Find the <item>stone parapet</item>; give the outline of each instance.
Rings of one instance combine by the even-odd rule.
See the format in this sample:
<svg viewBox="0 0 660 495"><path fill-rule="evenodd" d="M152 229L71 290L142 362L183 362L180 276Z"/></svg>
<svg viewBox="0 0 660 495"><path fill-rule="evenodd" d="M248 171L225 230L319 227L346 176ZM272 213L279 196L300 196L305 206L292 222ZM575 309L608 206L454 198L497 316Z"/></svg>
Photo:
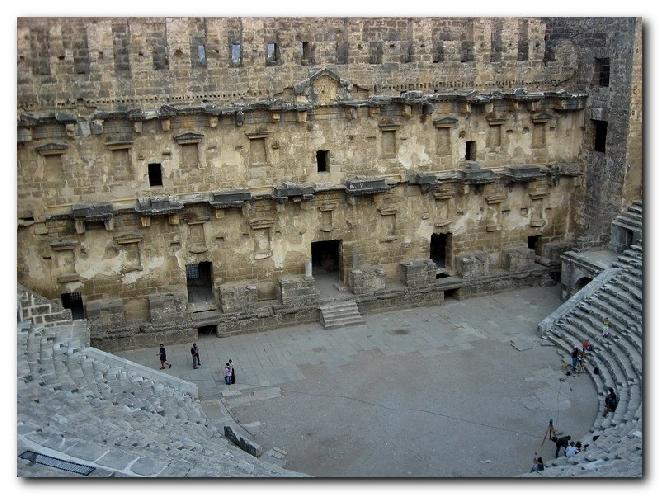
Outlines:
<svg viewBox="0 0 660 495"><path fill-rule="evenodd" d="M350 271L349 285L353 293L358 295L376 292L383 290L386 286L385 279L385 273L383 267L379 265L375 265L371 266L361 266Z"/></svg>
<svg viewBox="0 0 660 495"><path fill-rule="evenodd" d="M254 308L257 303L257 286L253 283L239 282L241 283L224 283L219 286L221 308L224 313L239 312L245 312Z"/></svg>
<svg viewBox="0 0 660 495"><path fill-rule="evenodd" d="M400 280L403 285L407 287L420 287L427 286L435 282L436 270L436 266L432 260L417 260L413 261L408 261L400 263Z"/></svg>
<svg viewBox="0 0 660 495"><path fill-rule="evenodd" d="M291 306L295 307L310 306L318 304L319 298L319 294L315 284L315 280L311 277L297 276L287 276L279 279L280 297L281 304L285 306Z"/></svg>

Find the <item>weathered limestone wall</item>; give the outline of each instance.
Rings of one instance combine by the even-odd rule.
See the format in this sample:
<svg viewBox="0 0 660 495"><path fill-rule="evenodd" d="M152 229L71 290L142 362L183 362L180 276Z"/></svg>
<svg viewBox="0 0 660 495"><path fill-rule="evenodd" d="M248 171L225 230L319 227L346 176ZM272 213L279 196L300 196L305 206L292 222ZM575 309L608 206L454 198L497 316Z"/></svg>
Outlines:
<svg viewBox="0 0 660 495"><path fill-rule="evenodd" d="M560 46L569 37L577 48L577 69L575 88L589 93L585 118L585 128L583 152L586 173L583 187L584 199L578 219L578 228L581 234L583 246L608 244L611 222L620 210L636 199L641 199L641 147L642 143L641 124L642 113L641 104L641 60L642 54L641 39L642 19L631 18L586 18L546 19L546 59L553 60L553 47ZM604 152L595 150L595 120L607 122L607 134ZM600 80L597 60L606 60L609 65L609 75L607 84Z"/></svg>
<svg viewBox="0 0 660 495"><path fill-rule="evenodd" d="M268 191L275 185L287 181L337 185L354 176L388 176L401 178L414 171L439 172L464 167L466 163L466 142L474 140L476 147L475 159L483 169L522 164L577 163L581 150L584 111L580 110L584 97L558 99L551 96L531 95L521 101L513 93L506 99L468 103L466 98L433 96L434 100L424 103L419 99L394 102L380 106L344 107L334 100L306 111L256 110L244 113L242 124L235 115L209 116L199 109L193 114L137 121L105 115L106 121L94 114L67 124L58 123L55 118L43 123L32 123L20 128L24 140L18 146L18 178L19 216L43 220L46 216L70 212L71 205L80 203L111 202L117 207L133 207L137 198L170 195L185 199L188 194L247 188L256 193ZM310 83L308 100L312 100L318 87L336 89L339 83L329 75L322 74ZM318 150L328 150L328 172L317 171L316 154ZM149 165L162 169L162 186L150 186Z"/></svg>
<svg viewBox="0 0 660 495"><path fill-rule="evenodd" d="M449 88L486 89L520 87L543 89L566 85L574 75L577 47L568 41L557 46L553 61L544 60L546 40L546 21L541 19L441 18L271 18L19 18L17 25L18 42L17 59L19 107L28 110L48 108L69 109L91 107L103 109L132 108L155 108L167 102L246 101L277 96L321 66L331 66L344 78L373 93L396 95L405 90L443 90ZM277 43L274 60L268 60L267 43ZM232 59L232 43L240 44L240 52ZM304 52L302 42L308 43Z"/></svg>
<svg viewBox="0 0 660 495"><path fill-rule="evenodd" d="M629 107L630 117L627 146L627 168L624 182L622 207L628 207L632 201L643 199L643 69L642 65L643 57L642 23L638 21L635 26L634 43L634 50L631 70L630 101Z"/></svg>
<svg viewBox="0 0 660 495"><path fill-rule="evenodd" d="M641 23L640 19L434 19L303 19L281 18L238 19L158 18L124 19L37 19L18 20L18 280L56 300L63 293L80 292L95 345L110 349L191 340L201 326L215 325L219 336L317 319L318 291L305 269L314 241L341 240L340 276L364 309L421 304L524 285L548 283L563 250L606 242L612 217L641 191ZM444 268L429 262L432 234L445 235ZM211 263L199 278L200 300L187 287L187 266ZM595 119L608 123L605 152L595 150ZM600 74L605 60L610 64L606 85Z"/></svg>

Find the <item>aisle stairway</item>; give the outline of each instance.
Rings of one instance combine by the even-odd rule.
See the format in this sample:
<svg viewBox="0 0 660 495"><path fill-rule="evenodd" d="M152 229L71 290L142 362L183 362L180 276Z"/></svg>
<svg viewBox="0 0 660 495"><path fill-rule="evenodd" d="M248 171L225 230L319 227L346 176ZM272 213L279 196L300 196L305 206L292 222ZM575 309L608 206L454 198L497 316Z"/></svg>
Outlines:
<svg viewBox="0 0 660 495"><path fill-rule="evenodd" d="M253 457L229 444L220 431L211 424L202 409L199 401L194 398L196 387L153 370L146 374L141 366L81 345L79 340L71 339L65 327L45 328L26 320L18 323L17 371L18 475L31 477L66 476L192 476L209 477L296 476L300 475ZM85 473L74 466L83 466L89 472Z"/></svg>
<svg viewBox="0 0 660 495"><path fill-rule="evenodd" d="M363 318L359 311L357 304L353 301L337 301L320 306L320 321L324 328L329 329L358 324L364 324Z"/></svg>

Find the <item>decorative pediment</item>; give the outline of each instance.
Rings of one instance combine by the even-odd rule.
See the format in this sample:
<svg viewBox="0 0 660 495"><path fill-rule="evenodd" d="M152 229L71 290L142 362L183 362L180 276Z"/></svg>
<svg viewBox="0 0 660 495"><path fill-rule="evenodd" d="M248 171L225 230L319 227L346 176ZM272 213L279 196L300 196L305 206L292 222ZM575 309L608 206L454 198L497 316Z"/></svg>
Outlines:
<svg viewBox="0 0 660 495"><path fill-rule="evenodd" d="M112 150L125 149L129 148L133 145L134 141L132 138L128 137L115 136L106 140L105 144L108 148Z"/></svg>
<svg viewBox="0 0 660 495"><path fill-rule="evenodd" d="M395 130L399 128L400 124L394 121L392 118L387 117L382 119L381 119L378 125L381 130Z"/></svg>
<svg viewBox="0 0 660 495"><path fill-rule="evenodd" d="M139 242L144 238L143 234L136 232L129 232L131 233L126 233L114 236L114 242L121 245L126 244L130 244Z"/></svg>
<svg viewBox="0 0 660 495"><path fill-rule="evenodd" d="M255 230L270 228L274 225L274 218L270 217L261 217L257 218L249 219L249 224L252 229Z"/></svg>
<svg viewBox="0 0 660 495"><path fill-rule="evenodd" d="M490 126L496 126L503 125L506 121L505 117L501 116L502 115L498 116L493 114L494 115L486 116L486 120L487 120Z"/></svg>
<svg viewBox="0 0 660 495"><path fill-rule="evenodd" d="M50 242L49 245L53 251L58 251L73 250L79 245L79 241L72 239L58 239Z"/></svg>
<svg viewBox="0 0 660 495"><path fill-rule="evenodd" d="M308 78L301 81L293 86L293 92L297 99L306 99L315 104L320 105L335 103L339 100L350 99L350 93L351 85L347 81L343 81L334 71L324 68L314 73Z"/></svg>
<svg viewBox="0 0 660 495"><path fill-rule="evenodd" d="M255 131L251 132L246 132L246 137L251 140L255 139L259 139L268 137L270 134L270 132L263 128L260 128Z"/></svg>
<svg viewBox="0 0 660 495"><path fill-rule="evenodd" d="M193 132L188 132L174 136L174 140L180 145L189 144L196 144L200 142L204 138L204 134Z"/></svg>
<svg viewBox="0 0 660 495"><path fill-rule="evenodd" d="M436 119L433 120L433 125L436 127L453 127L458 121L458 119L450 116L445 117Z"/></svg>
<svg viewBox="0 0 660 495"><path fill-rule="evenodd" d="M43 156L56 155L60 155L65 153L69 146L65 143L53 142L47 144L36 147L35 149L39 154Z"/></svg>
<svg viewBox="0 0 660 495"><path fill-rule="evenodd" d="M547 112L541 112L536 114L532 115L531 120L536 123L541 123L548 122L554 118L553 115Z"/></svg>

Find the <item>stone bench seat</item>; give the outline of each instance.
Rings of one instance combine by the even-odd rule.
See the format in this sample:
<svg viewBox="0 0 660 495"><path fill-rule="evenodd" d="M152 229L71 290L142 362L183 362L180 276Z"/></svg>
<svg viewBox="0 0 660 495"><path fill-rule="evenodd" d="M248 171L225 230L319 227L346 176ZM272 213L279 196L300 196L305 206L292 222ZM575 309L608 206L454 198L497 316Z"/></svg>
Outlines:
<svg viewBox="0 0 660 495"><path fill-rule="evenodd" d="M573 312L573 318L583 333L584 337L588 338L596 350L606 348L611 349L616 347L616 352L621 352L626 358L622 358L626 365L629 379L639 380L641 376L642 360L641 355L632 342L629 341L626 335L618 334L610 332L610 336L604 339L601 332L595 328L596 324L590 315L579 310ZM632 370L627 369L632 366Z"/></svg>

